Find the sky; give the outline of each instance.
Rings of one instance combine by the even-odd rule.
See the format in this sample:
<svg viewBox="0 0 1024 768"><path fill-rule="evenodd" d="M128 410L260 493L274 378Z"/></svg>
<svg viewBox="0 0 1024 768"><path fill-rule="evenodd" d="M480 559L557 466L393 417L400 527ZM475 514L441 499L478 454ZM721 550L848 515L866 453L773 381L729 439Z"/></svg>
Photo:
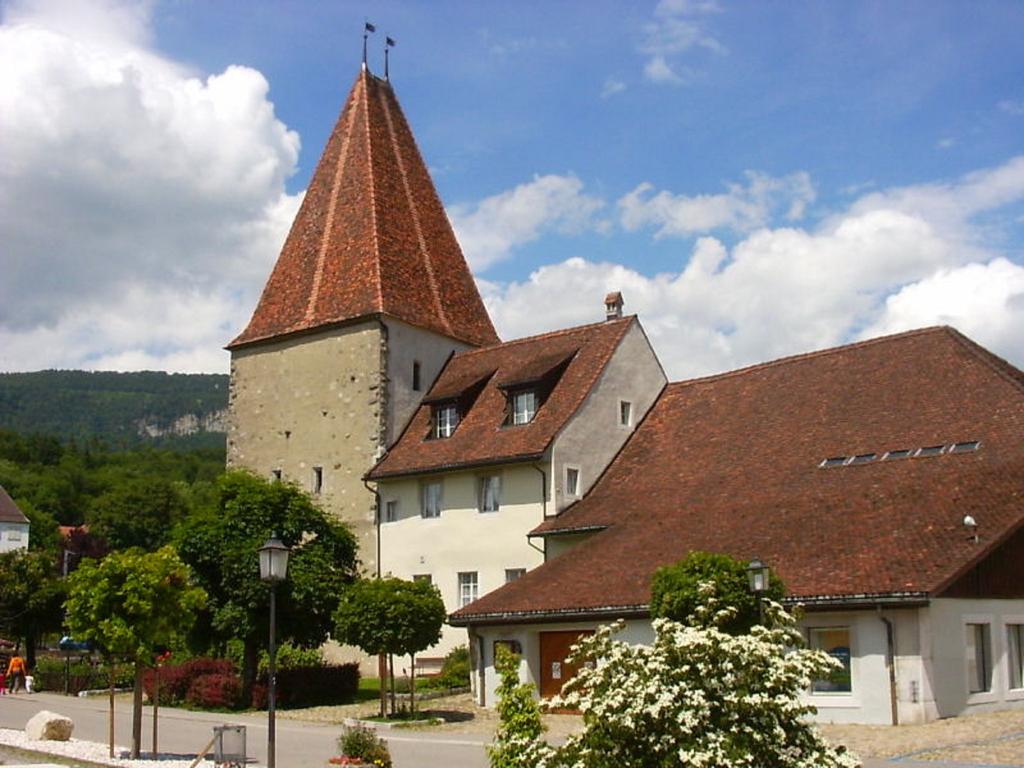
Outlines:
<svg viewBox="0 0 1024 768"><path fill-rule="evenodd" d="M246 326L329 133L360 67L364 21L377 25L369 43L369 67L382 74L384 35L394 37L390 76L499 333L506 339L603 319L603 295L621 290L627 314L637 312L671 379L683 379L922 326L948 323L1020 367L1024 362L1024 2L731 2L727 0L456 2L267 2L224 0L0 0L0 371L67 369L227 372L230 358L222 347Z"/></svg>

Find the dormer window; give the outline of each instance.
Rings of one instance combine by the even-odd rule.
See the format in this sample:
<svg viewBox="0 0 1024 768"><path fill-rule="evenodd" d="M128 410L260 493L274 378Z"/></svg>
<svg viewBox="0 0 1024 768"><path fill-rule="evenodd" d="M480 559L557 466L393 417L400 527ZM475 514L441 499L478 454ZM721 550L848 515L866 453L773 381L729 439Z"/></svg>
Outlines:
<svg viewBox="0 0 1024 768"><path fill-rule="evenodd" d="M511 394L511 423L514 425L520 425L530 423L536 414L538 401L536 390L522 390Z"/></svg>
<svg viewBox="0 0 1024 768"><path fill-rule="evenodd" d="M446 438L451 437L459 423L459 411L456 403L444 403L434 406L433 425L433 438Z"/></svg>

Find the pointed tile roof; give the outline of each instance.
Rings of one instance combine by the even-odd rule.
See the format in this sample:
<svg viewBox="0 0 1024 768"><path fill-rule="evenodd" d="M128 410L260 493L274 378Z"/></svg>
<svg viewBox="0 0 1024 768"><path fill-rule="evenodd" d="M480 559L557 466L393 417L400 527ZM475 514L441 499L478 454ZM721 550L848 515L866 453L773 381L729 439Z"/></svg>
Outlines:
<svg viewBox="0 0 1024 768"><path fill-rule="evenodd" d="M0 522L22 524L30 522L27 518L16 505L4 488L0 485Z"/></svg>
<svg viewBox="0 0 1024 768"><path fill-rule="evenodd" d="M358 75L313 176L292 228L247 328L228 345L228 349L372 315L384 314L474 345L490 345L499 341L413 136L390 84L363 69Z"/></svg>

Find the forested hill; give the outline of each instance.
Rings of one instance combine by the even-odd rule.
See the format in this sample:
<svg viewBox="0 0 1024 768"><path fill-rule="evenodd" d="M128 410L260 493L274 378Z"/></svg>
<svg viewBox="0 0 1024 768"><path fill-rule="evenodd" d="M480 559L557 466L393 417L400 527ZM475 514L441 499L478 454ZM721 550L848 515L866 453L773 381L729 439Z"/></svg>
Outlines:
<svg viewBox="0 0 1024 768"><path fill-rule="evenodd" d="M115 449L149 445L179 449L224 448L229 376L221 374L170 374L163 372L138 372L126 373L49 370L29 373L0 373L0 428L27 434L47 434L84 443L98 440Z"/></svg>

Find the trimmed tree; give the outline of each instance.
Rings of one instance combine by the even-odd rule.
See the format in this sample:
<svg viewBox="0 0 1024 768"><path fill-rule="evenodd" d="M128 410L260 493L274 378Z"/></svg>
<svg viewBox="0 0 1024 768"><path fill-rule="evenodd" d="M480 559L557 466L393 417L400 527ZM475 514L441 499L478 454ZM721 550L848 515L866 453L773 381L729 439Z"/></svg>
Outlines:
<svg viewBox="0 0 1024 768"><path fill-rule="evenodd" d="M190 570L169 546L152 553L136 549L113 553L100 561L85 560L68 579L69 596L65 604L68 628L76 639L91 642L113 667L113 660L120 657L134 665L133 726L132 731L131 758L138 758L141 750L143 672L153 661L156 648L175 644L192 624L207 599L204 591L193 584ZM113 757L113 675L111 672L109 754Z"/></svg>
<svg viewBox="0 0 1024 768"><path fill-rule="evenodd" d="M748 633L759 622L759 597L750 591L747 563L727 555L696 551L677 563L657 569L652 579L650 612L653 618L668 618L678 622L692 623L705 601L701 586L710 583L714 585L717 604L733 611L733 618L718 628L733 635ZM768 590L762 599L780 601L784 594L784 587L781 581L772 574Z"/></svg>
<svg viewBox="0 0 1024 768"><path fill-rule="evenodd" d="M424 581L417 582L391 578L361 580L352 585L343 595L335 613L335 637L372 655L385 656L393 654L408 655L412 658L413 675L411 708L415 709L415 654L433 645L440 639L442 626L446 617L443 601L436 586ZM386 693L383 679L381 683L380 714L383 718L386 713ZM394 677L392 669L390 676L391 691L394 695Z"/></svg>
<svg viewBox="0 0 1024 768"><path fill-rule="evenodd" d="M3 553L0 557L0 626L23 640L26 661L30 669L35 666L35 650L38 637L45 632L60 630L63 617L63 605L66 594L66 583L60 578L56 566L56 555L51 551L35 551Z"/></svg>
<svg viewBox="0 0 1024 768"><path fill-rule="evenodd" d="M202 636L193 636L193 645L224 647L229 640L236 639L243 645L242 671L243 699L250 702L261 649L265 647L269 631L269 585L259 579L258 549L274 534L291 549L286 580L277 585L277 639L305 648L320 647L333 627L332 615L340 597L356 573L356 540L346 525L323 512L306 493L289 483L272 482L243 471L231 471L220 478L216 507L190 515L174 532L181 558L194 569L198 582L209 595L208 609L201 623Z"/></svg>

